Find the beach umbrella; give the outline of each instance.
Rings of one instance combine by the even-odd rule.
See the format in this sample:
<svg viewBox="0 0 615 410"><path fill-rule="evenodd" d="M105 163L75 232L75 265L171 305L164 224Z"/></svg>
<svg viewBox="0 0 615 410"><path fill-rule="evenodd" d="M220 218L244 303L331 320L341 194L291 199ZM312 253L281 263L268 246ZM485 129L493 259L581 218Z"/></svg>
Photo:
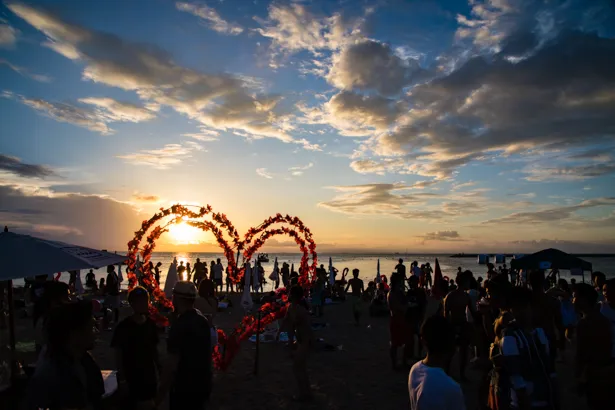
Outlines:
<svg viewBox="0 0 615 410"><path fill-rule="evenodd" d="M332 259L333 258L329 257L329 282L332 287L335 283L335 273L333 268Z"/></svg>
<svg viewBox="0 0 615 410"><path fill-rule="evenodd" d="M241 304L243 308L247 311L251 311L253 306L253 302L252 297L250 293L250 284L251 270L249 261L245 263L244 280L244 288L241 299Z"/></svg>
<svg viewBox="0 0 615 410"><path fill-rule="evenodd" d="M439 263L438 259L436 257L435 263L434 280L432 288L432 295L437 298L444 297L443 290L442 282L444 281L441 269Z"/></svg>
<svg viewBox="0 0 615 410"><path fill-rule="evenodd" d="M0 281L10 280L39 275L48 275L53 281L53 275L58 272L64 272L81 269L98 268L124 261L127 257L85 247L5 231L0 234L0 258L3 262L0 272Z"/></svg>
<svg viewBox="0 0 615 410"><path fill-rule="evenodd" d="M52 275L57 272L94 268L98 268L109 265L113 265L126 259L126 256L118 255L85 247L9 232L6 226L4 232L0 233L0 259L3 263L0 272L0 281L7 281L7 295L9 319L9 344L14 358L15 346L15 332L13 294L13 287L12 280L31 276L44 275ZM16 361L11 360L12 377L16 376Z"/></svg>
<svg viewBox="0 0 615 410"><path fill-rule="evenodd" d="M76 279L75 286L75 290L77 294L81 294L85 293L85 292L82 281L81 275L81 271L79 269L76 273Z"/></svg>
<svg viewBox="0 0 615 410"><path fill-rule="evenodd" d="M179 279L177 271L177 259L178 258L174 257L173 261L170 265L166 278L165 282L164 291L167 298L171 298L173 293L174 288Z"/></svg>
<svg viewBox="0 0 615 410"><path fill-rule="evenodd" d="M380 269L380 261L378 258L377 263L377 273L375 282L378 284L381 280Z"/></svg>

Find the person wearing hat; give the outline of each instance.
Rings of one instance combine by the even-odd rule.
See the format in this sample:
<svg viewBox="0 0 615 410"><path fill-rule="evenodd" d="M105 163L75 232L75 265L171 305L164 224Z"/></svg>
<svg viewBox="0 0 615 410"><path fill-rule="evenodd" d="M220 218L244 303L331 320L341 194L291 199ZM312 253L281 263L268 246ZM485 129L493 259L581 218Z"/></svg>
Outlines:
<svg viewBox="0 0 615 410"><path fill-rule="evenodd" d="M197 295L197 291L194 283L187 281L178 281L173 290L173 304L177 318L171 327L167 341L167 357L166 362L162 367L161 378L156 403L161 404L169 394L169 410L192 409L202 409L210 396L212 380L211 332L209 322L194 306Z"/></svg>
<svg viewBox="0 0 615 410"><path fill-rule="evenodd" d="M128 296L128 301L133 311L132 315L121 321L116 328L110 346L115 349L118 373L117 378L121 389L126 388L128 397L127 404L129 408L153 408L157 392L158 383L157 370L159 366L159 362L157 345L159 340L157 326L148 314L149 306L149 293L145 288L138 286L131 290Z"/></svg>

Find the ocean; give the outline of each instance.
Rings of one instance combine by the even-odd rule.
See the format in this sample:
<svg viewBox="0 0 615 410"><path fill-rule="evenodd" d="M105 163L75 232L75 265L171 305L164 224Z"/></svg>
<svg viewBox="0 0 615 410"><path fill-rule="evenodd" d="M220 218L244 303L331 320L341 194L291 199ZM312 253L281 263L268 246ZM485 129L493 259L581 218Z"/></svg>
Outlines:
<svg viewBox="0 0 615 410"><path fill-rule="evenodd" d="M454 278L458 267L471 270L476 277L486 277L487 265L480 265L475 257L452 258L449 254L411 254L407 255L399 254L330 254L324 253L318 255L318 263L328 268L329 257L332 258L333 266L339 270L340 274L345 267L349 268L351 274L353 269L357 268L360 272L359 277L365 281L373 280L376 276L378 259L380 262L380 273L388 277L393 272L399 258L403 259L408 270L412 261L417 261L420 265L429 262L434 269L437 257L444 276ZM164 283L168 269L175 256L178 261L190 262L193 267L198 257L209 266L212 260L220 258L225 268L227 263L223 253L187 253L155 252L152 257L153 263L162 262L161 273L161 283ZM273 270L274 261L277 256L280 267L283 262L295 265L296 270L300 265L301 253L269 253L270 262L262 264L265 270L265 277ZM615 277L615 256L608 257L583 258L593 264L593 270L604 272L607 277ZM106 276L105 267L94 271L98 281ZM561 271L561 276L569 281L571 277L568 271ZM68 282L68 273L63 273L60 280ZM82 270L82 280L85 280L86 270ZM122 284L123 289L127 287L126 279ZM22 281L15 281L16 286L24 283ZM264 289L269 291L270 280ZM589 281L589 276L587 272L585 280ZM505 263L510 264L510 260L508 257ZM581 281L582 277L577 277L577 281Z"/></svg>

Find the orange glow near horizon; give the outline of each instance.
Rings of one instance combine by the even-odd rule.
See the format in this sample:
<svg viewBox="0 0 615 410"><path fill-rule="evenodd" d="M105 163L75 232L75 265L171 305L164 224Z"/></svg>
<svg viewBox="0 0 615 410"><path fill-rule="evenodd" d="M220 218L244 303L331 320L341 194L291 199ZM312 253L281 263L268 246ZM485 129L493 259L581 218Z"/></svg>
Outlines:
<svg viewBox="0 0 615 410"><path fill-rule="evenodd" d="M199 244L199 237L201 233L198 229L191 226L185 223L180 223L169 226L169 233L173 243L176 244Z"/></svg>

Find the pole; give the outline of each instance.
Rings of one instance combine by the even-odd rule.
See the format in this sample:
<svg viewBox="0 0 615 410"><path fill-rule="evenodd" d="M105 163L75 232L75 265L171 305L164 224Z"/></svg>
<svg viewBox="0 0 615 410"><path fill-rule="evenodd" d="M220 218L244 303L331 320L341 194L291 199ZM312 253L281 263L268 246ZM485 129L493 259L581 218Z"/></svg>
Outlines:
<svg viewBox="0 0 615 410"><path fill-rule="evenodd" d="M256 377L258 374L259 352L260 342L260 337L261 317L261 313L259 309L257 319L256 344L256 353L255 357L254 374Z"/></svg>

